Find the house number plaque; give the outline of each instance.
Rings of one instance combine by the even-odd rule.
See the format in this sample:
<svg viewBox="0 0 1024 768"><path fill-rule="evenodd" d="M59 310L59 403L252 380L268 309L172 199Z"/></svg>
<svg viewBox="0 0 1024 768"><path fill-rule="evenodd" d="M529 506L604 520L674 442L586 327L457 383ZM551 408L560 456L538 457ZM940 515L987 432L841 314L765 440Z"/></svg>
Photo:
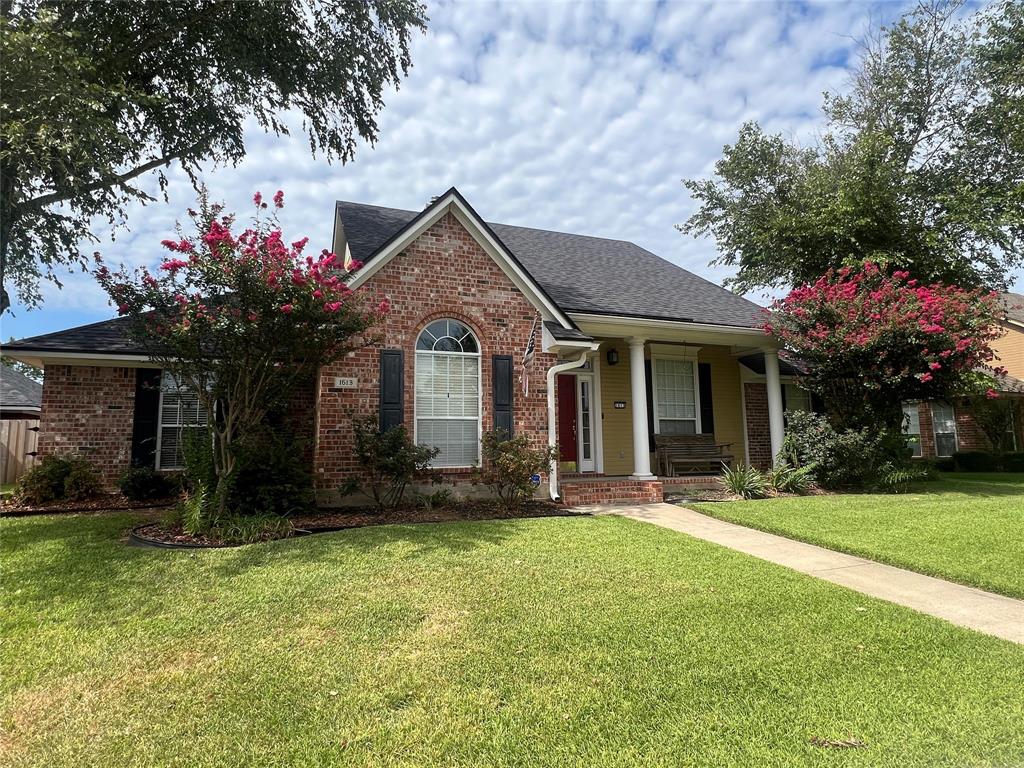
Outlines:
<svg viewBox="0 0 1024 768"><path fill-rule="evenodd" d="M358 383L358 379L354 377L334 377L334 388L343 389L353 389L357 387Z"/></svg>
<svg viewBox="0 0 1024 768"><path fill-rule="evenodd" d="M626 402L624 401L614 401L614 408L617 409L625 409L626 407Z"/></svg>

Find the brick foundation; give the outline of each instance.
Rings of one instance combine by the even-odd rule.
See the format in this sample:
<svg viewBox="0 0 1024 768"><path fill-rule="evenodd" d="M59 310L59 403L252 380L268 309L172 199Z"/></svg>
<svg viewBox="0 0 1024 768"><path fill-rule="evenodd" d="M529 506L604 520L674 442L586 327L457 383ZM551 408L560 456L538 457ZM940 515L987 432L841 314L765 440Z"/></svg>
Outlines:
<svg viewBox="0 0 1024 768"><path fill-rule="evenodd" d="M58 455L81 454L96 466L108 486L112 486L130 463L136 377L135 368L49 365L45 369L40 422L39 455Z"/></svg>
<svg viewBox="0 0 1024 768"><path fill-rule="evenodd" d="M753 382L744 383L745 415L747 444L750 464L763 470L770 469L772 461L768 407L767 389L766 384Z"/></svg>
<svg viewBox="0 0 1024 768"><path fill-rule="evenodd" d="M647 503L661 502L665 499L661 481L645 481L626 479L598 479L594 480L567 481L562 483L560 489L563 503L568 506L577 506L618 502Z"/></svg>
<svg viewBox="0 0 1024 768"><path fill-rule="evenodd" d="M411 435L414 431L415 343L422 328L434 319L448 317L462 321L473 330L480 343L482 430L493 429L492 376L492 355L512 355L515 366L513 413L515 433L529 435L538 446L547 442L546 370L556 361L553 355L540 353L540 332L537 339L538 350L531 367L528 398L521 390L521 361L537 312L508 277L453 216L447 214L371 277L359 290L375 297L388 298L392 308L381 329L381 347L361 350L320 372L314 467L318 490L325 501L332 502L331 493L356 471L351 416L379 415L379 348L404 350L404 423ZM351 389L335 388L334 379L339 376L356 378L357 386ZM446 480L457 483L467 480L466 472L447 473Z"/></svg>

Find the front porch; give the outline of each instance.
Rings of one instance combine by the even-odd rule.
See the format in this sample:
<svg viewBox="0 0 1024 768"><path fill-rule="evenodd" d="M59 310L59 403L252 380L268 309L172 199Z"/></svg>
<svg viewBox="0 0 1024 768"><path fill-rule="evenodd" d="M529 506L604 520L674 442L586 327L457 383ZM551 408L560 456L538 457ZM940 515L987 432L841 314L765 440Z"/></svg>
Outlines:
<svg viewBox="0 0 1024 768"><path fill-rule="evenodd" d="M782 449L784 404L783 375L776 346L760 329L701 326L682 322L596 316L573 316L583 333L569 339L545 338L545 351L557 352L560 361L549 370L550 443L558 445L560 459L552 466L551 495L567 504L594 504L615 501L662 502L667 485L680 488L714 487L718 461L711 460L689 473L677 472L658 460L657 442L688 436L720 447L729 464L763 463ZM748 405L750 391L764 394ZM759 363L750 367L752 355Z"/></svg>

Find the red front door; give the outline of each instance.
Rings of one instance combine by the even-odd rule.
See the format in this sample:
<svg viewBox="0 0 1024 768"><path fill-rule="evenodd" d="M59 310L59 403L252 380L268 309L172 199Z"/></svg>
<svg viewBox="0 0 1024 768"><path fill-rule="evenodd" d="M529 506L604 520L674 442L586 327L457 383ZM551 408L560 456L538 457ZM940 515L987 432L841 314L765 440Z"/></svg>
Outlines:
<svg viewBox="0 0 1024 768"><path fill-rule="evenodd" d="M558 438L559 456L561 462L577 462L577 424L576 379L573 375L559 374L557 378Z"/></svg>

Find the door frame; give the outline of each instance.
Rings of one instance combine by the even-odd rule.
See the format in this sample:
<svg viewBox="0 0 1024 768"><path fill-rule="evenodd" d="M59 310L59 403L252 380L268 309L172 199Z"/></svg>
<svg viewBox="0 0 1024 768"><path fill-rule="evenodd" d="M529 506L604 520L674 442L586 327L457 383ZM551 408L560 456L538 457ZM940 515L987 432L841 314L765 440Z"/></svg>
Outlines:
<svg viewBox="0 0 1024 768"><path fill-rule="evenodd" d="M588 355L589 368L579 368L570 370L564 373L576 377L577 441L577 471L592 474L604 474L603 415L599 352ZM593 468L582 469L582 452L580 448L582 431L579 427L582 420L580 391L579 380L581 376L591 381L591 421Z"/></svg>
<svg viewBox="0 0 1024 768"><path fill-rule="evenodd" d="M591 372L575 374L576 419L577 423L577 463L578 471L582 473L597 473L597 426L595 416L595 375ZM588 384L590 391L589 428L590 432L590 451L591 457L588 461L583 458L583 405L582 390L584 381Z"/></svg>

